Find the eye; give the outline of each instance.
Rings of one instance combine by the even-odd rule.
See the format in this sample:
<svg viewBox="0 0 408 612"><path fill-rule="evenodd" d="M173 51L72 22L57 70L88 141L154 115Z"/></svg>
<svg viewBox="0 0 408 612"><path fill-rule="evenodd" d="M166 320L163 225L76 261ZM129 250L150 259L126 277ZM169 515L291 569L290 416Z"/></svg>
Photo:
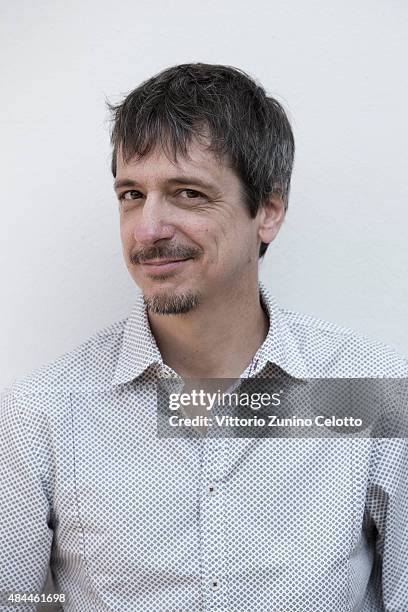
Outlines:
<svg viewBox="0 0 408 612"><path fill-rule="evenodd" d="M185 189L179 192L180 193L185 193L186 195L186 199L204 198L205 197L202 193L195 190L189 189Z"/></svg>
<svg viewBox="0 0 408 612"><path fill-rule="evenodd" d="M123 193L119 196L119 199L120 201L125 200L132 200L137 199L142 195L139 191L135 190L130 190Z"/></svg>

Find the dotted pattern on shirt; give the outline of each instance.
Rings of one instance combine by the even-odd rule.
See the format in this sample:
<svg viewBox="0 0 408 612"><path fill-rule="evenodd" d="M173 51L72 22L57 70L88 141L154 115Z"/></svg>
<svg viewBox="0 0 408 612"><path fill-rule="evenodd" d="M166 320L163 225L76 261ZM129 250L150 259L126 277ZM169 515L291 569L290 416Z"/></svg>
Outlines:
<svg viewBox="0 0 408 612"><path fill-rule="evenodd" d="M16 609L4 601L5 592L41 592L50 560L57 591L66 593L65 611L183 611L200 610L324 612L408 610L408 530L407 445L405 439L227 439L217 438L163 439L156 435L156 377L178 378L175 372L163 364L147 321L142 299L138 298L130 317L99 332L75 350L19 380L3 394L1 440L1 498L0 611ZM242 376L274 376L278 370L291 377L407 377L408 361L387 347L335 325L281 309L261 283L261 298L270 319L269 335Z"/></svg>

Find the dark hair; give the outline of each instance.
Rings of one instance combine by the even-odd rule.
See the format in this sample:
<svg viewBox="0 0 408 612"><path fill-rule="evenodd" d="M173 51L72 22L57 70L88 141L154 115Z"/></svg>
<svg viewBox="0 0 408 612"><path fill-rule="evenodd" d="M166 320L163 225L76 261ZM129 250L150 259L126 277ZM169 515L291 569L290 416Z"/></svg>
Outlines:
<svg viewBox="0 0 408 612"><path fill-rule="evenodd" d="M117 156L119 148L125 162L136 156L142 157L159 144L177 160L177 153L187 156L187 149L192 136L199 137L208 135L210 139L209 149L221 160L226 159L241 181L243 196L253 219L267 196L276 191L280 192L287 210L294 153L294 139L290 124L283 108L273 97L267 96L264 88L242 70L229 66L199 63L191 63L170 67L145 81L135 89L118 105L107 103L112 115L113 125L111 133L112 153L112 173L116 177L117 165ZM261 242L259 257L264 255L268 245Z"/></svg>

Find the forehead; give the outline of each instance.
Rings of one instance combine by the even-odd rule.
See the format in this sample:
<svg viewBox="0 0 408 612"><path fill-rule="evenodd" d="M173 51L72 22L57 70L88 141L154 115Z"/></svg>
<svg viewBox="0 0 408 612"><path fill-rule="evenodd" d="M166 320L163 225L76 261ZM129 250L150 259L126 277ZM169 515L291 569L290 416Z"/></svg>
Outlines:
<svg viewBox="0 0 408 612"><path fill-rule="evenodd" d="M179 152L175 161L171 156L162 146L155 147L145 156L139 159L135 156L127 162L124 161L120 149L117 156L117 163L116 182L125 179L129 179L137 181L165 181L177 176L186 176L199 179L217 187L236 180L236 176L230 165L229 160L225 157L221 159L208 149L208 140L203 141L193 137L187 148L187 156L183 156Z"/></svg>

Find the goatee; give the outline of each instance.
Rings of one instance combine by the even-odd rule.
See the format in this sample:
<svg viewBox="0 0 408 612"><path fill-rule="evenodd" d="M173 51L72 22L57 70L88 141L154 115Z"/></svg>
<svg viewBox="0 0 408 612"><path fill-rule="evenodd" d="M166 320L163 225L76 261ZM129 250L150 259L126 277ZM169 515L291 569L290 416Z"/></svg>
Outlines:
<svg viewBox="0 0 408 612"><path fill-rule="evenodd" d="M192 311L198 307L200 303L200 298L199 294L190 292L179 294L158 294L151 296L143 296L144 302L148 311L154 314L163 315L176 315L185 314Z"/></svg>

